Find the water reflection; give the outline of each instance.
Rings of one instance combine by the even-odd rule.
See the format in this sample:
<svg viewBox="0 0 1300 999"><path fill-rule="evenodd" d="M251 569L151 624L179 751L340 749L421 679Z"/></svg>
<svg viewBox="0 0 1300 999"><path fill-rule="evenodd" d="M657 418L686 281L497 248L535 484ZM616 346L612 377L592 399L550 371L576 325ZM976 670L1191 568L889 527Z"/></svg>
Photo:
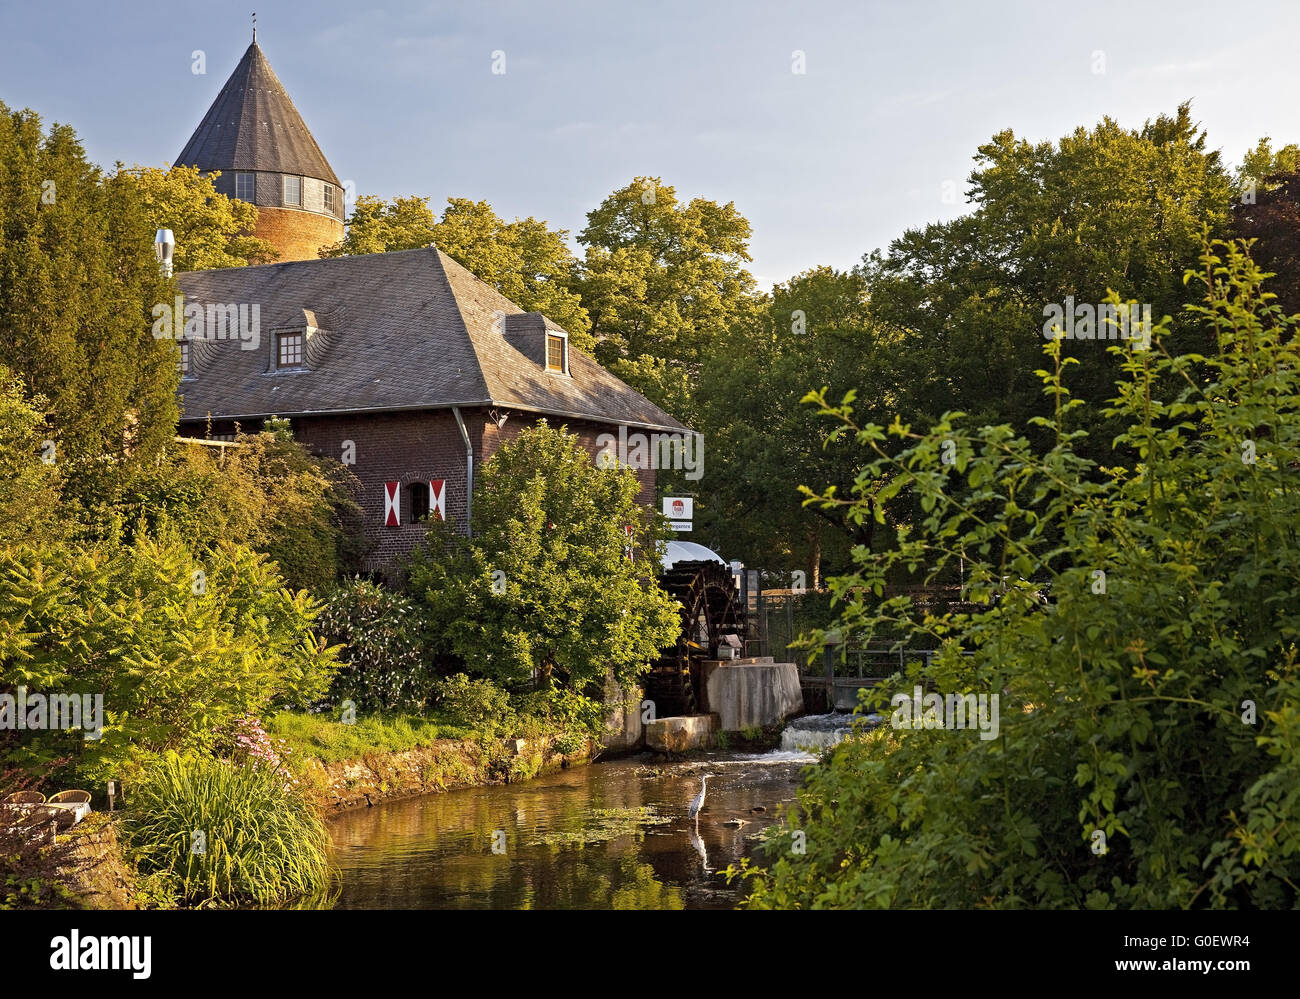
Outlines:
<svg viewBox="0 0 1300 999"><path fill-rule="evenodd" d="M479 788L428 796L348 813L330 824L341 881L336 898L323 902L342 908L505 908L664 909L733 907L742 895L740 884L728 885L720 870L756 852L761 831L777 818L778 808L794 799L800 772L813 759L797 752L760 755L714 754L683 764L659 765L646 758L577 767L525 784ZM696 824L685 815L703 772L711 773L708 798ZM504 839L504 853L493 853L494 833L498 844Z"/></svg>

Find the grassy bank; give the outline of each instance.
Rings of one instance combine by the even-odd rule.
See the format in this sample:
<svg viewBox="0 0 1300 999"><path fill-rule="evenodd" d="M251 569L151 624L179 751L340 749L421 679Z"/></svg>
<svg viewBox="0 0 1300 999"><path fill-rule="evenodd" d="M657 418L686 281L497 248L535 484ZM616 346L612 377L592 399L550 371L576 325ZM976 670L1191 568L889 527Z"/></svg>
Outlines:
<svg viewBox="0 0 1300 999"><path fill-rule="evenodd" d="M592 745L541 718L525 718L506 731L492 724L478 727L454 724L436 716L398 714L374 715L350 724L322 715L283 712L270 718L267 728L299 785L298 790L326 816L351 808L377 804L385 800L488 784L526 780L589 758Z"/></svg>

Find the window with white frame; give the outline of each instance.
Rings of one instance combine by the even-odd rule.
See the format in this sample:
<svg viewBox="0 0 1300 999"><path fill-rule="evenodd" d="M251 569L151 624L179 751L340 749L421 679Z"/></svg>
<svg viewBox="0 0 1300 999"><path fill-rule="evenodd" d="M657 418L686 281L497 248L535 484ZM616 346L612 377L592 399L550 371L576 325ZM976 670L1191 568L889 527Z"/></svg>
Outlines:
<svg viewBox="0 0 1300 999"><path fill-rule="evenodd" d="M277 368L281 369L292 368L301 368L303 361L304 332L284 332L277 335Z"/></svg>
<svg viewBox="0 0 1300 999"><path fill-rule="evenodd" d="M324 197L324 205L326 212L332 215L337 215L336 192L335 186L327 183L323 185Z"/></svg>
<svg viewBox="0 0 1300 999"><path fill-rule="evenodd" d="M548 331L546 338L546 366L548 370L564 373L568 373L568 363L567 336Z"/></svg>
<svg viewBox="0 0 1300 999"><path fill-rule="evenodd" d="M302 202L301 177L296 176L284 176L283 181L284 199L283 203L286 205L301 206Z"/></svg>
<svg viewBox="0 0 1300 999"><path fill-rule="evenodd" d="M255 175L251 173L235 173L235 198L250 203L254 203L255 191Z"/></svg>

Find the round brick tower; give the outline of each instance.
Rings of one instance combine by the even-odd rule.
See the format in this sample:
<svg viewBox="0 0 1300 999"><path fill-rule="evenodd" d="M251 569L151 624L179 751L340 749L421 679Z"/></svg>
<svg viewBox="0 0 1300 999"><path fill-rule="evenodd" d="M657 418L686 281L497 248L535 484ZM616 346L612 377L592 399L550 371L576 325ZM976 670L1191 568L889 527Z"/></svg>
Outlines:
<svg viewBox="0 0 1300 999"><path fill-rule="evenodd" d="M260 218L253 234L273 244L283 261L317 259L321 248L340 242L344 236L343 188L257 43L255 38L175 162L179 165L196 166L204 173L221 172L214 185L219 193L256 204Z"/></svg>

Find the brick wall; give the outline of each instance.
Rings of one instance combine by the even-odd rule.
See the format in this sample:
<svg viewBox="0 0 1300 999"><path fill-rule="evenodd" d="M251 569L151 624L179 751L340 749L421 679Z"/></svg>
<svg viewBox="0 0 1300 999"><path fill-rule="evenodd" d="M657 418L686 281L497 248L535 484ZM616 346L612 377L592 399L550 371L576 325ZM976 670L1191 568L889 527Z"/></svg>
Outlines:
<svg viewBox="0 0 1300 999"><path fill-rule="evenodd" d="M426 527L411 520L407 485L438 479L446 480L446 518L462 532L466 529L466 451L454 417L448 409L406 413L377 413L293 418L294 437L318 455L344 460L344 442L352 441L354 462L350 467L362 484L361 502L365 534L372 547L365 570L381 571L412 551L422 541ZM515 439L524 427L534 425L540 417L513 411L501 430L485 410L464 409L462 414L475 451L475 479L481 475L483 464L506 442ZM552 416L550 425L567 427L595 459L599 435L618 432L614 426L583 421L566 421ZM402 482L400 527L385 527L385 482ZM655 470L637 470L640 485L639 502L650 507L654 502ZM207 424L187 422L180 432L201 437ZM213 422L212 434L233 433L233 424ZM259 430L258 421L250 421L240 428L249 433Z"/></svg>
<svg viewBox="0 0 1300 999"><path fill-rule="evenodd" d="M285 208L260 207L258 221L253 235L271 242L280 253L279 262L297 260L318 259L320 247L335 244L344 238L344 227L342 221L309 211Z"/></svg>

